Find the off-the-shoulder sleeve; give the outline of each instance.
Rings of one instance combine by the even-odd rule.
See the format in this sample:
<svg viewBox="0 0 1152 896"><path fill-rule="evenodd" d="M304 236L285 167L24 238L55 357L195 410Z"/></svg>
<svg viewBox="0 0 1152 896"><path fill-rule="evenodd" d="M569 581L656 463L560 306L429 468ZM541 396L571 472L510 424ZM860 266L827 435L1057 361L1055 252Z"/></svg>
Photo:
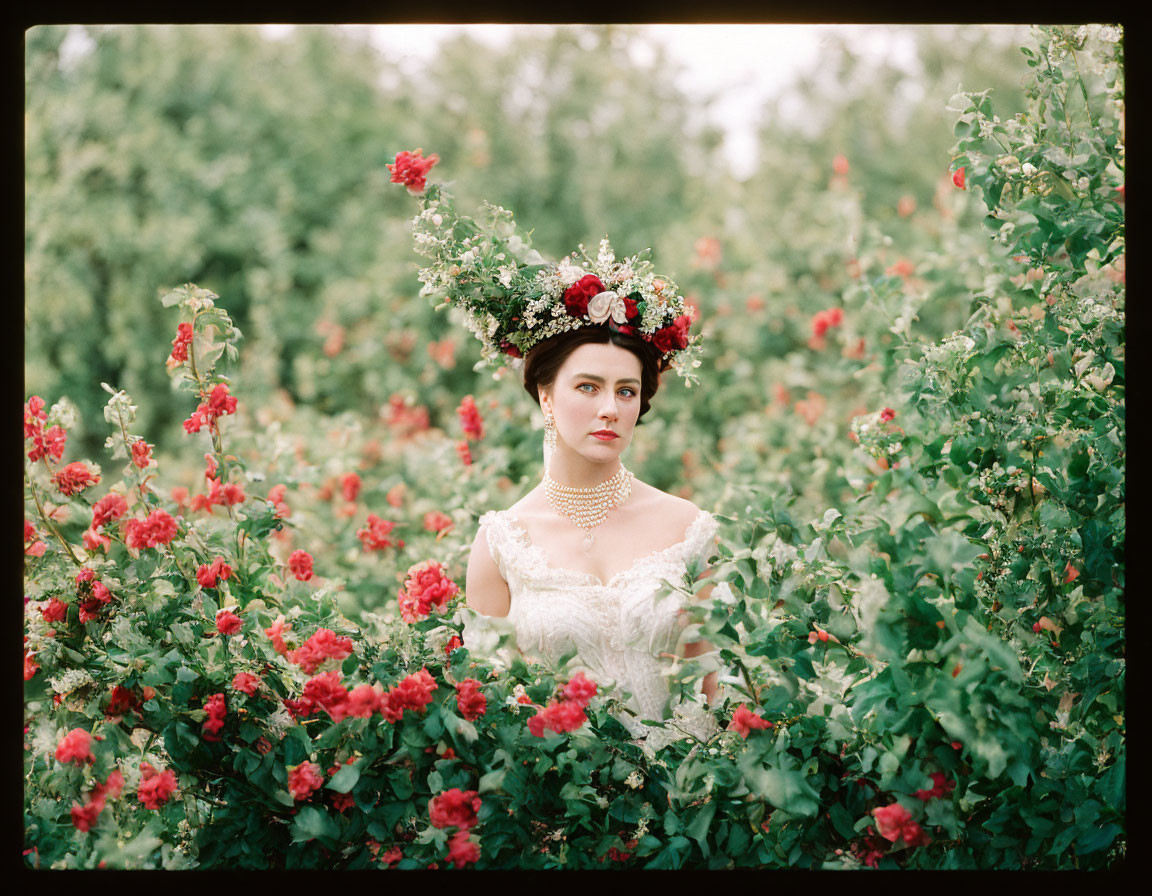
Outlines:
<svg viewBox="0 0 1152 896"><path fill-rule="evenodd" d="M709 512L701 511L697 518L691 525L686 539L684 556L686 563L696 558L705 563L713 552L719 527L717 520Z"/></svg>
<svg viewBox="0 0 1152 896"><path fill-rule="evenodd" d="M505 558L506 533L503 519L497 511L488 511L479 518L479 528L484 531L490 554L501 576L505 581L509 580L506 556Z"/></svg>

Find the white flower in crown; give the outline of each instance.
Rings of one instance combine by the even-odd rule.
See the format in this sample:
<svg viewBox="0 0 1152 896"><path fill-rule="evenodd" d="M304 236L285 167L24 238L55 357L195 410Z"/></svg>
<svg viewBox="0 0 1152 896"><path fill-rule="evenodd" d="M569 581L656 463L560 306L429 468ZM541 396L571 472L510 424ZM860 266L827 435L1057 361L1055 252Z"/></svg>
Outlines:
<svg viewBox="0 0 1152 896"><path fill-rule="evenodd" d="M564 288L570 286L588 273L581 265L575 264L568 256L558 263L555 270L555 274L559 279Z"/></svg>
<svg viewBox="0 0 1152 896"><path fill-rule="evenodd" d="M589 300L587 313L593 323L604 323L610 317L618 324L624 325L627 321L626 307L623 298L614 291L608 290L600 293Z"/></svg>

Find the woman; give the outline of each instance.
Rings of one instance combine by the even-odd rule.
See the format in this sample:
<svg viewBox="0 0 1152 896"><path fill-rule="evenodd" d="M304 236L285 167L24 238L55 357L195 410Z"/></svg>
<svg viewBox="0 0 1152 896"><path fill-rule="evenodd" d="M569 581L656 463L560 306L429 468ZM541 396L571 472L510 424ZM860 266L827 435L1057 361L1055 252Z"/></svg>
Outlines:
<svg viewBox="0 0 1152 896"><path fill-rule="evenodd" d="M486 616L510 617L520 651L552 662L575 650L577 663L598 683L614 682L617 690L632 694L626 705L636 716L621 715L623 724L654 747L678 733L676 727L657 735L639 720L662 718L669 691L664 674L683 620L675 593L657 602L663 579L682 580L689 559L708 559L715 542L716 520L689 501L665 493L631 476L621 461L659 383L659 352L640 339L601 327L586 327L552 338L530 351L525 363L525 388L539 403L555 443L542 482L506 511L484 513L469 559L466 584L467 604ZM699 710L681 709L679 722L698 735L708 732L708 721ZM707 701L714 699L716 674L710 673L701 686ZM712 648L700 640L683 648L689 658ZM699 593L706 598L712 586Z"/></svg>
<svg viewBox="0 0 1152 896"><path fill-rule="evenodd" d="M545 419L545 470L542 482L509 510L484 513L470 556L466 584L466 603L482 615L509 617L521 652L554 662L571 652L595 682L627 698L624 724L652 748L677 731L653 731L641 720L663 718L669 692L663 666L678 643L682 613L676 593L657 602L664 581L683 582L688 562L708 558L715 540L716 520L694 505L635 479L621 463L635 428L657 390L661 373L671 368L692 384L701 336L689 334L693 318L671 279L656 274L642 255L618 261L605 238L595 256L571 256L551 265L516 230L510 211L489 205L484 223L457 214L441 184L425 185L426 174L439 157L397 153L391 178L421 197L422 211L413 221L416 250L432 260L420 273L422 292L462 312L465 325L481 340L484 360L523 367L525 388L541 408ZM716 722L696 703L687 703L678 713L679 726L705 734ZM693 656L711 648L701 641L687 646L684 655ZM715 694L714 674L701 685L707 699Z"/></svg>

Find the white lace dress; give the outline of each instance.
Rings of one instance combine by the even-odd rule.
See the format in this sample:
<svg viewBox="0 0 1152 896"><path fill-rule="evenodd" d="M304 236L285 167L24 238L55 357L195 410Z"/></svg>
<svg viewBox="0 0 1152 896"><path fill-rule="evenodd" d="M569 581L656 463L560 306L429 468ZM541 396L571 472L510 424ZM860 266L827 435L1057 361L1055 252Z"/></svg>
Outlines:
<svg viewBox="0 0 1152 896"><path fill-rule="evenodd" d="M576 664L603 687L615 685L617 695L631 694L625 703L637 716L619 713L620 721L652 750L688 732L705 739L715 728L714 718L697 702L675 706L671 723L662 730L641 724L642 719L660 720L670 691L663 670L669 661L659 655L676 650L681 595L675 592L656 600L663 581L684 583L687 563L694 558L708 559L717 531L717 522L707 511L700 511L679 543L641 557L605 583L593 574L553 566L543 551L531 543L527 533L508 511L490 511L479 518L492 556L511 593L508 620L515 632L518 647L524 654L555 664L565 653L577 652Z"/></svg>

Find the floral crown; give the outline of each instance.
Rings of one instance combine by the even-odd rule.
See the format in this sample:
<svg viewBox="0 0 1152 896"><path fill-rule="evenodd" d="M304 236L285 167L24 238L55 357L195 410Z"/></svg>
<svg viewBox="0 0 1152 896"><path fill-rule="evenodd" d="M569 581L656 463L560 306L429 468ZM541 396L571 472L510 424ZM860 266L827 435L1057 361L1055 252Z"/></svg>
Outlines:
<svg viewBox="0 0 1152 896"><path fill-rule="evenodd" d="M701 335L688 333L694 316L670 278L655 275L646 251L618 262L607 239L601 241L597 255L589 257L583 248L555 264L545 260L517 230L511 211L484 202L485 215L481 223L455 212L450 194L439 184L426 185L426 173L439 159L435 154L424 158L420 149L398 153L395 162L387 165L393 182L403 184L421 200L421 212L412 220L416 250L433 262L420 270L421 294L463 311L465 324L482 343L482 358L490 364L507 363L517 367L529 349L557 334L587 326L602 326L653 343L662 359L691 385L697 379L694 370L699 364Z"/></svg>

